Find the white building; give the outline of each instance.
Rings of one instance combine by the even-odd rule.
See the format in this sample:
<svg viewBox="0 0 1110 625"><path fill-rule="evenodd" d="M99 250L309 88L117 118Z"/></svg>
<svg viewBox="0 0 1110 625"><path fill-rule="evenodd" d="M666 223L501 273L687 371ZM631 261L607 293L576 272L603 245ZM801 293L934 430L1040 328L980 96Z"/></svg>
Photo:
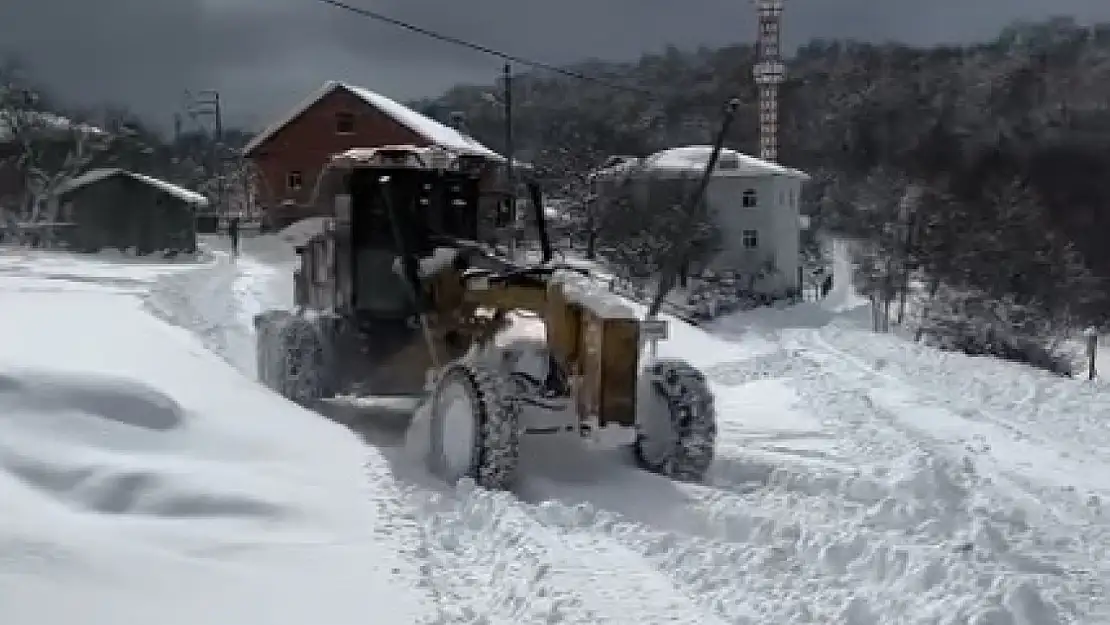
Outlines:
<svg viewBox="0 0 1110 625"><path fill-rule="evenodd" d="M766 161L726 148L721 154L706 193L708 208L721 233L719 246L710 256L707 269L717 272L731 271L758 292L779 294L799 287L800 237L803 222L799 209L802 184L810 178L804 172ZM621 159L598 173L600 179L612 179L624 173L654 181L671 179L688 181L691 194L707 165L712 151L711 146L689 146L664 150L643 159Z"/></svg>

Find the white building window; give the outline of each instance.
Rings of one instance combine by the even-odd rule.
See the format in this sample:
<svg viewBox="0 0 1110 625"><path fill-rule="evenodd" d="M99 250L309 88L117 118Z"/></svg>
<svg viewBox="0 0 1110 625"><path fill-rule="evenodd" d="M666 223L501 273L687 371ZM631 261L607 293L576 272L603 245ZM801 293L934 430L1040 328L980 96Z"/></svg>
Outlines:
<svg viewBox="0 0 1110 625"><path fill-rule="evenodd" d="M758 206L758 197L755 189L748 188L742 193L742 206L745 208L754 208Z"/></svg>
<svg viewBox="0 0 1110 625"><path fill-rule="evenodd" d="M754 249L758 248L758 231L754 230L744 230L742 233L742 244L745 249Z"/></svg>
<svg viewBox="0 0 1110 625"><path fill-rule="evenodd" d="M292 191L297 191L301 189L303 185L303 181L302 172L298 171L290 171L287 175L287 188Z"/></svg>

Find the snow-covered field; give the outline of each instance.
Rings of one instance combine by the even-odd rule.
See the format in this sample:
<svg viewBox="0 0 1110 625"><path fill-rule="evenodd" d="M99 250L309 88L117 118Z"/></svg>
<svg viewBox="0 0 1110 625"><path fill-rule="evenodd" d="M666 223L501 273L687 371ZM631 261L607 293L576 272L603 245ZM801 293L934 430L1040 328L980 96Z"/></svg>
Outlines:
<svg viewBox="0 0 1110 625"><path fill-rule="evenodd" d="M866 331L867 313L849 291L836 291L824 304L736 315L706 331L676 324L661 351L703 366L718 394L721 422L717 462L706 484L680 484L638 471L621 452L590 452L570 442L528 441L521 485L513 494L446 488L420 467L396 419L328 418L295 407L253 383L252 313L290 300L289 255L275 238L247 239L247 254L234 261L222 252L202 264L133 263L0 250L0 290L5 330L0 349L0 607L3 625L113 624L437 624L621 623L1097 625L1110 622L1110 460L1110 385L1065 380L1009 363L942 353Z"/></svg>

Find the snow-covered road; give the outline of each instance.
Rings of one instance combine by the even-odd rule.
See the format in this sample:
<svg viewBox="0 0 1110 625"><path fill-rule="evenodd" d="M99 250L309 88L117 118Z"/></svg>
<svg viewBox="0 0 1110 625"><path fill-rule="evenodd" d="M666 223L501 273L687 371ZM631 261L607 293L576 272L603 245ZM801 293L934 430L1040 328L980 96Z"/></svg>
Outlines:
<svg viewBox="0 0 1110 625"><path fill-rule="evenodd" d="M247 254L234 261L219 251L201 265L138 264L49 254L0 252L0 296L8 329L0 350L0 501L15 502L16 514L0 515L0 621L7 625L140 622L333 623L779 623L1045 625L1110 623L1108 531L1110 388L1051 377L1008 363L948 355L858 329L847 293L830 299L837 305L737 315L708 331L677 324L661 350L704 367L717 393L721 418L718 459L706 484L679 484L636 470L623 453L589 451L574 442L528 441L521 486L512 494L446 487L427 474L408 448L396 419L335 418L349 428L291 405L254 384L251 314L291 299L290 260L277 241L247 240ZM120 411L145 397L143 406L177 406L167 428L119 426ZM119 376L111 411L97 405L93 372ZM147 407L136 418L167 413Z"/></svg>

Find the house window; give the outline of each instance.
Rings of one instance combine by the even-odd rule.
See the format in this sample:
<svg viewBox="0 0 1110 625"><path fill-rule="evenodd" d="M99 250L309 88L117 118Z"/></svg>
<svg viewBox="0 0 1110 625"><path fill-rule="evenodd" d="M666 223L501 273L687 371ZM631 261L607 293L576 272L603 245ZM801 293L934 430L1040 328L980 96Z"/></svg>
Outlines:
<svg viewBox="0 0 1110 625"><path fill-rule="evenodd" d="M335 117L337 134L353 134L355 130L355 118L353 113L347 112L338 112Z"/></svg>
<svg viewBox="0 0 1110 625"><path fill-rule="evenodd" d="M758 198L755 190L749 188L744 191L742 195L742 206L746 208L755 208L758 204Z"/></svg>
<svg viewBox="0 0 1110 625"><path fill-rule="evenodd" d="M742 233L742 244L745 249L754 249L758 248L758 232L755 230L744 230Z"/></svg>
<svg viewBox="0 0 1110 625"><path fill-rule="evenodd" d="M504 202L499 202L495 216L495 227L500 228L507 227L511 222L511 212L509 209L509 202L503 201Z"/></svg>
<svg viewBox="0 0 1110 625"><path fill-rule="evenodd" d="M287 175L287 188L291 191L299 191L303 185L303 181L302 172L298 171L290 171Z"/></svg>

